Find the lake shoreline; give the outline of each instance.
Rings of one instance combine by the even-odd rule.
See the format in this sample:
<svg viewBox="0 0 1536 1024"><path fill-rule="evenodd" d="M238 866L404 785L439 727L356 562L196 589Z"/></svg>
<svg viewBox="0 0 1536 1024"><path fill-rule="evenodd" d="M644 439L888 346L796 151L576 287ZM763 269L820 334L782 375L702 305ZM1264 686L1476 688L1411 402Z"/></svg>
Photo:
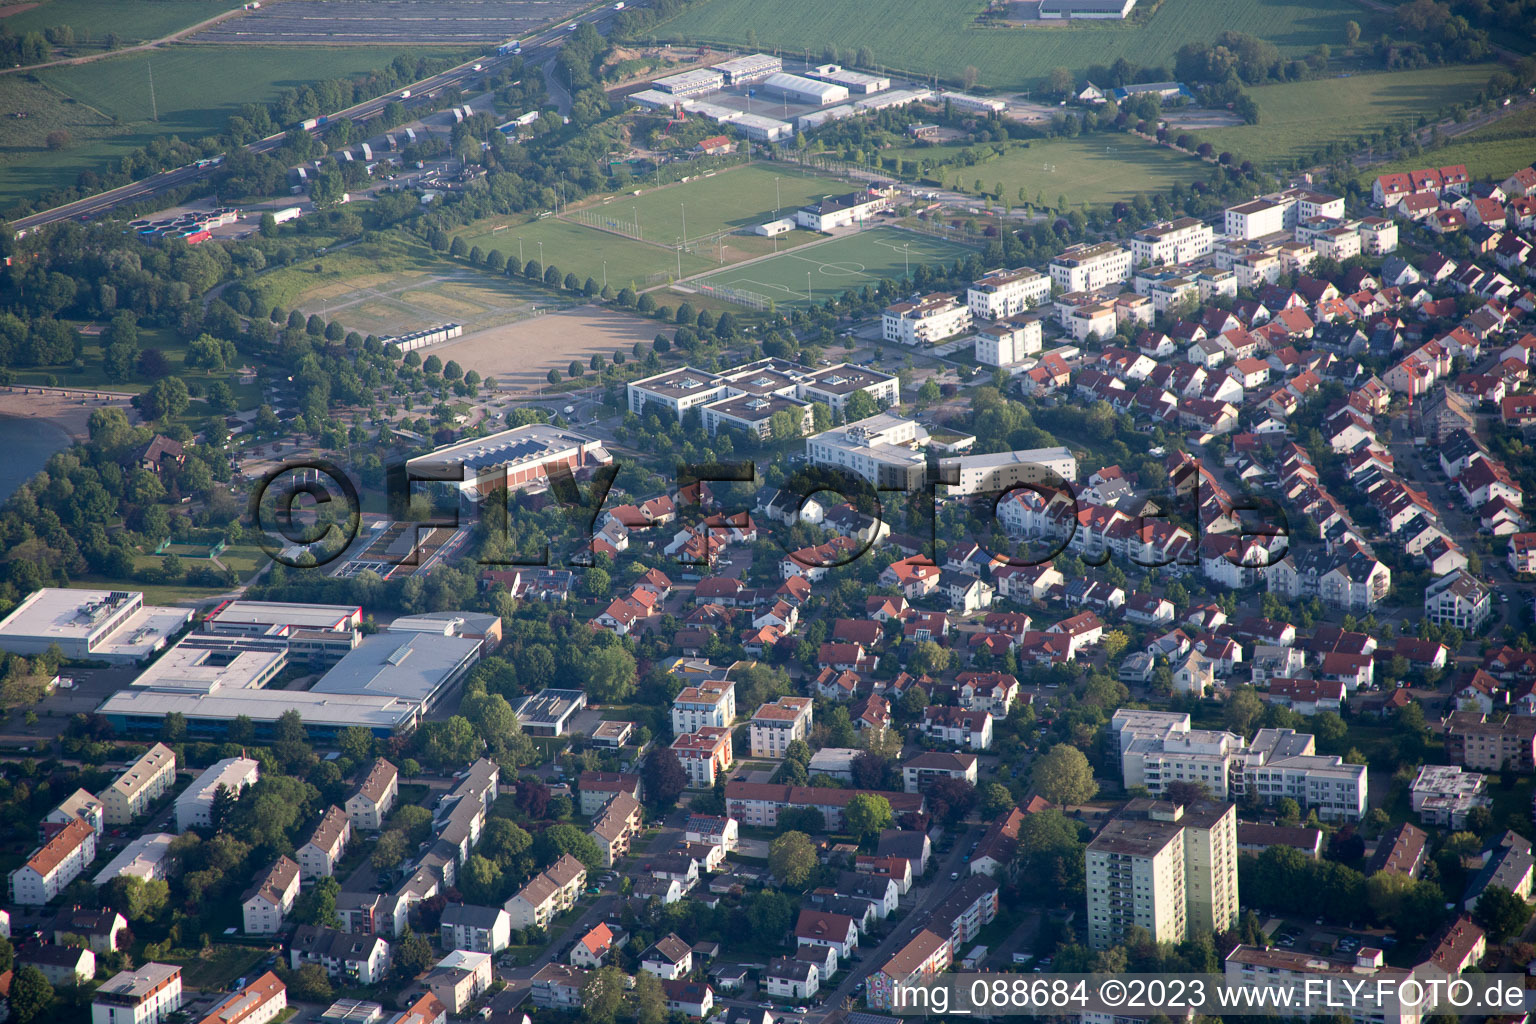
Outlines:
<svg viewBox="0 0 1536 1024"><path fill-rule="evenodd" d="M84 399L67 396L64 391L0 389L0 447L9 455L0 465L0 501L7 499L45 467L55 453L69 449L75 442L89 439L89 417L95 409L120 403L106 399Z"/></svg>

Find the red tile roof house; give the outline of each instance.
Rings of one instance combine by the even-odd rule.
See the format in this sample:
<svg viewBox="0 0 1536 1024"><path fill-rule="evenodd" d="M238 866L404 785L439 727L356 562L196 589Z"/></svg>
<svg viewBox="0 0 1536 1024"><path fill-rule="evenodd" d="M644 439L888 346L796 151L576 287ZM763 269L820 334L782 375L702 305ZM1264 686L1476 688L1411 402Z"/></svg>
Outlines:
<svg viewBox="0 0 1536 1024"><path fill-rule="evenodd" d="M922 728L925 735L939 743L956 746L973 751L990 750L993 736L992 717L987 711L971 711L953 707L930 707L924 709Z"/></svg>
<svg viewBox="0 0 1536 1024"><path fill-rule="evenodd" d="M832 947L837 950L840 959L847 959L857 947L859 935L854 919L846 915L805 909L800 912L794 935L800 943Z"/></svg>
<svg viewBox="0 0 1536 1024"><path fill-rule="evenodd" d="M834 625L832 636L833 641L841 643L852 643L861 645L867 649L875 648L883 638L883 628L881 623L870 619L837 619Z"/></svg>
<svg viewBox="0 0 1536 1024"><path fill-rule="evenodd" d="M859 643L823 643L818 650L817 663L819 668L829 668L841 671L858 671L865 661L865 648Z"/></svg>
<svg viewBox="0 0 1536 1024"><path fill-rule="evenodd" d="M1288 707L1300 714L1310 715L1322 710L1339 711L1345 699L1345 686L1339 681L1275 677L1271 679L1267 692L1263 695L1266 702Z"/></svg>

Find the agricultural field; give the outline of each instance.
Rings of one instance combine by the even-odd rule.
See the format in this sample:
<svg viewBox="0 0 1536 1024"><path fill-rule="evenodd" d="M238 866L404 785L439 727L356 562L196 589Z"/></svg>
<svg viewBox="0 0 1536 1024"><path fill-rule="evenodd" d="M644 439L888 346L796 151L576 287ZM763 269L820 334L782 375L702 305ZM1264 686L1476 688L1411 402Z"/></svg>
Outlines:
<svg viewBox="0 0 1536 1024"><path fill-rule="evenodd" d="M164 37L240 6L235 0L47 0L37 4L21 3L0 5L0 25L15 36L68 25L74 33L74 44L54 47L54 58L84 55L104 51L108 33L115 34L122 45L132 45Z"/></svg>
<svg viewBox="0 0 1536 1024"><path fill-rule="evenodd" d="M1199 131L1198 136L1221 150L1229 150L1260 165L1306 157L1333 140L1347 140L1391 126L1395 127L1473 97L1485 84L1497 65L1479 64L1361 75L1255 87L1248 91L1260 109L1260 124ZM1318 116L1321 109L1331 112L1325 117Z"/></svg>
<svg viewBox="0 0 1536 1024"><path fill-rule="evenodd" d="M53 68L30 74L0 76L0 114L5 115L6 132L0 133L0 210L62 184L73 183L82 170L103 168L156 138L173 135L189 141L219 132L243 103L271 101L284 89L319 80L338 78L383 67L401 51L395 47L264 47L179 44L78 65ZM46 136L58 127L70 132L69 144L58 150L46 149ZM458 50L446 47L412 52L420 56L459 54ZM158 121L151 119L150 80L152 70Z"/></svg>
<svg viewBox="0 0 1536 1024"><path fill-rule="evenodd" d="M887 278L900 279L911 265L949 263L974 251L958 243L882 225L773 256L709 276L690 284L723 287L753 292L773 300L777 306L805 306Z"/></svg>
<svg viewBox="0 0 1536 1024"><path fill-rule="evenodd" d="M950 3L911 4L908 0L830 0L812 5L797 5L791 18L781 7L752 0L708 0L655 28L655 34L664 40L783 48L817 55L833 45L848 53L867 45L878 63L893 69L957 80L968 65L977 68L981 87L1012 91L1038 86L1052 67L1082 68L1109 64L1121 57L1143 66L1172 65L1175 51L1185 42L1211 40L1223 30L1247 32L1273 42L1284 54L1308 53L1321 43L1342 47L1347 21L1356 20L1369 40L1385 27L1385 16L1347 0L1165 0L1146 22L1081 22L1013 28L977 28L974 21L985 7L984 0Z"/></svg>
<svg viewBox="0 0 1536 1024"><path fill-rule="evenodd" d="M536 28L580 11L585 5L576 0L507 0L493 4L478 0L328 0L324 3L272 3L194 34L197 41L275 44L316 43L324 44L433 45L472 46L494 44L532 33Z"/></svg>
<svg viewBox="0 0 1536 1024"><path fill-rule="evenodd" d="M318 259L264 273L255 282L262 307L279 306L337 321L350 331L388 337L447 322L464 323L467 332L511 322L558 303L555 294L506 278L454 264L433 256L425 246L403 242L398 236L389 236L344 247Z"/></svg>
<svg viewBox="0 0 1536 1024"><path fill-rule="evenodd" d="M1465 164L1473 178L1499 181L1536 160L1536 108L1527 106L1515 114L1474 130L1413 160L1371 167L1360 179L1368 186L1377 175L1433 165Z"/></svg>
<svg viewBox="0 0 1536 1024"><path fill-rule="evenodd" d="M1106 134L1038 141L1012 148L1000 158L970 166L951 165L935 170L933 177L949 188L958 180L963 191L972 192L978 179L984 191L991 193L999 182L1003 185L1002 197L1017 206L1021 188L1028 203L1042 203L1055 209L1063 196L1068 207L1084 204L1103 204L1130 199L1139 193L1162 191L1177 183L1186 184L1209 175L1210 166L1198 159L1126 134ZM911 161L951 159L960 147L948 146L918 147L881 154Z"/></svg>

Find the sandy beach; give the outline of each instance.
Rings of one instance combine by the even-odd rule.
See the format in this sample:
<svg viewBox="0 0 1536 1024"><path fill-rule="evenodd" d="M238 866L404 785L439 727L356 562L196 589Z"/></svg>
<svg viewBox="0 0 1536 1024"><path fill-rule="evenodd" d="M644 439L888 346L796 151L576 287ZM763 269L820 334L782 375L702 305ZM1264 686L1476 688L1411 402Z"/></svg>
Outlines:
<svg viewBox="0 0 1536 1024"><path fill-rule="evenodd" d="M46 420L76 440L88 438L88 425L90 414L97 408L112 405L123 407L132 423L137 419L137 414L128 404L126 395L108 400L82 396L100 394L117 395L121 393L70 390L62 388L54 389L26 388L20 385L0 389L0 415L22 419Z"/></svg>

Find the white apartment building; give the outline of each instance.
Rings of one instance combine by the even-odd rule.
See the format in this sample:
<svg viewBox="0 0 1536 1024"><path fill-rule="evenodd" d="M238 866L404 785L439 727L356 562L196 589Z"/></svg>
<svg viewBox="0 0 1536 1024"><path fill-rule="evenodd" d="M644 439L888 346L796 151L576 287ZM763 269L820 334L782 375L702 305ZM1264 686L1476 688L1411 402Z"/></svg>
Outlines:
<svg viewBox="0 0 1536 1024"><path fill-rule="evenodd" d="M1040 304L1050 296L1051 278L1028 266L1014 269L1001 268L988 272L971 284L967 291L967 305L975 317L992 320L1014 316Z"/></svg>
<svg viewBox="0 0 1536 1024"><path fill-rule="evenodd" d="M554 864L531 878L518 893L505 902L503 908L509 915L512 927L522 929L532 926L546 928L555 916L573 907L586 883L587 873L585 867L570 854L563 854Z"/></svg>
<svg viewBox="0 0 1536 1024"><path fill-rule="evenodd" d="M1231 239L1252 240L1285 230L1286 212L1290 205L1265 198L1259 198L1226 209L1224 219L1224 235Z"/></svg>
<svg viewBox="0 0 1536 1024"><path fill-rule="evenodd" d="M1214 231L1208 224L1196 219L1186 217L1171 221L1157 223L1135 233L1130 240L1132 257L1137 266L1187 263L1208 255L1212 250L1214 243Z"/></svg>
<svg viewBox="0 0 1536 1024"><path fill-rule="evenodd" d="M1092 291L1130 280L1133 263L1131 252L1114 243L1105 242L1093 244L1082 243L1068 248L1051 261L1049 268L1052 281L1062 292Z"/></svg>
<svg viewBox="0 0 1536 1024"><path fill-rule="evenodd" d="M1079 342L1107 338L1114 334L1117 327L1116 303L1110 299L1100 302L1091 302L1072 308L1066 317L1065 325L1074 340Z"/></svg>
<svg viewBox="0 0 1536 1024"><path fill-rule="evenodd" d="M1410 788L1410 807L1428 824L1459 829L1464 828L1468 813L1475 807L1492 805L1487 792L1487 776L1482 773L1467 771L1460 766L1423 765Z"/></svg>
<svg viewBox="0 0 1536 1024"><path fill-rule="evenodd" d="M368 831L380 831L398 796L398 771L392 763L383 758L377 758L357 791L347 799L345 808L353 828Z"/></svg>
<svg viewBox="0 0 1536 1024"><path fill-rule="evenodd" d="M985 365L1005 367L1021 363L1028 357L1039 353L1043 347L1042 317L1038 316L1020 316L982 325L975 331L974 354L977 361Z"/></svg>
<svg viewBox="0 0 1536 1024"><path fill-rule="evenodd" d="M1091 841L1086 852L1089 944L1100 950L1120 941L1132 927L1143 927L1157 942L1178 942L1197 930L1227 930L1236 924L1238 913L1236 810L1232 803L1202 802L1184 806L1143 798L1130 801Z"/></svg>
<svg viewBox="0 0 1536 1024"><path fill-rule="evenodd" d="M211 825L211 814L216 792L221 788L225 789L231 798L237 798L245 787L255 784L259 778L259 764L255 759L236 757L222 760L209 767L177 797L175 804L176 831L181 834L193 827L207 827Z"/></svg>
<svg viewBox="0 0 1536 1024"><path fill-rule="evenodd" d="M1368 791L1367 766L1346 764L1340 757L1316 755L1314 736L1287 729L1260 729L1248 744L1238 735L1223 731L1190 729L1187 714L1121 709L1112 718L1111 728L1117 735L1125 786L1144 786L1155 796L1161 796L1174 781L1201 782L1216 800L1236 800L1251 790L1268 803L1290 796L1304 808L1313 808L1326 820L1357 821L1365 814Z"/></svg>
<svg viewBox="0 0 1536 1024"><path fill-rule="evenodd" d="M934 293L913 301L897 303L886 308L883 314L883 337L886 342L912 346L934 343L961 333L972 325L972 312L970 307L959 303L955 296L945 293Z"/></svg>
<svg viewBox="0 0 1536 1024"><path fill-rule="evenodd" d="M287 914L291 912L300 890L300 867L295 861L285 856L279 856L277 860L242 898L243 929L249 935L272 935L281 930Z"/></svg>
<svg viewBox="0 0 1536 1024"><path fill-rule="evenodd" d="M899 380L897 376L868 368L844 363L811 372L799 382L797 397L806 402L821 402L827 405L834 416L845 416L848 400L857 392L866 393L881 410L900 401Z"/></svg>
<svg viewBox="0 0 1536 1024"><path fill-rule="evenodd" d="M1321 257L1338 261L1342 261L1360 255L1362 250L1362 239L1356 227L1341 226L1315 234L1311 241L1313 247Z"/></svg>
<svg viewBox="0 0 1536 1024"><path fill-rule="evenodd" d="M32 854L24 864L9 875L9 893L11 903L21 905L44 905L55 897L87 868L95 858L97 833L87 822L75 818Z"/></svg>
<svg viewBox="0 0 1536 1024"><path fill-rule="evenodd" d="M303 881L308 882L319 878L332 876L351 839L351 825L347 814L340 808L333 805L327 809L308 840L296 851Z"/></svg>
<svg viewBox="0 0 1536 1024"><path fill-rule="evenodd" d="M1171 311L1177 312L1190 308L1201 300L1200 287L1194 279L1182 277L1176 277L1159 281L1152 286L1150 295L1155 313L1161 315L1167 314ZM1233 293L1235 296L1235 276L1233 276L1234 287Z"/></svg>
<svg viewBox="0 0 1536 1024"><path fill-rule="evenodd" d="M661 406L663 419L669 415L679 420L687 410L713 402L725 396L725 380L720 375L687 366L630 382L626 387L630 412L643 416L650 405Z"/></svg>
<svg viewBox="0 0 1536 1024"><path fill-rule="evenodd" d="M695 732L704 727L716 727L729 728L734 722L736 715L735 684L731 680L700 680L694 685L686 687L674 699L671 712L673 731L675 735Z"/></svg>
<svg viewBox="0 0 1536 1024"><path fill-rule="evenodd" d="M109 825L126 825L147 812L156 801L173 787L175 781L176 763L174 752L162 743L156 743L118 777L101 795L104 811L104 822Z"/></svg>
<svg viewBox="0 0 1536 1024"><path fill-rule="evenodd" d="M1343 198L1305 188L1293 188L1271 194L1265 198L1288 205L1285 226L1289 230L1299 223L1318 217L1341 221L1345 213L1345 203Z"/></svg>
<svg viewBox="0 0 1536 1024"><path fill-rule="evenodd" d="M781 696L775 702L762 705L753 715L749 727L751 757L784 758L788 745L795 740L806 740L813 721L813 699L808 697Z"/></svg>
<svg viewBox="0 0 1536 1024"><path fill-rule="evenodd" d="M1362 249L1368 255L1385 255L1394 252L1398 246L1398 226L1395 220L1377 217L1367 217L1360 222L1359 229Z"/></svg>
<svg viewBox="0 0 1536 1024"><path fill-rule="evenodd" d="M1336 220L1343 220L1345 209L1343 198L1303 188L1293 188L1266 195L1227 209L1224 218L1224 235L1231 239L1249 240L1284 231L1293 230L1301 223L1319 217Z"/></svg>
<svg viewBox="0 0 1536 1024"><path fill-rule="evenodd" d="M181 967L151 962L131 970L122 971L99 987L92 997L92 1024L161 1024L180 1009L182 1002Z"/></svg>
<svg viewBox="0 0 1536 1024"><path fill-rule="evenodd" d="M1208 302L1221 298L1236 299L1238 286L1236 275L1231 269L1206 269L1197 275L1196 279L1199 289L1199 302Z"/></svg>
<svg viewBox="0 0 1536 1024"><path fill-rule="evenodd" d="M809 465L845 470L883 489L911 491L921 486L925 476L926 459L922 449L928 439L927 431L913 421L886 412L806 438L807 461Z"/></svg>
<svg viewBox="0 0 1536 1024"><path fill-rule="evenodd" d="M958 482L946 484L946 494L953 496L967 496L984 493L1002 493L1024 484L1052 483L1058 480L1077 481L1078 462L1067 447L1057 447L1023 450L990 454L951 456L939 459L941 481L954 473Z"/></svg>
<svg viewBox="0 0 1536 1024"><path fill-rule="evenodd" d="M1295 799L1303 809L1315 809L1321 819L1331 821L1359 821L1367 811L1366 766L1344 763L1340 758L1310 754L1275 758L1247 769L1244 780L1245 789L1258 792L1261 801L1272 803L1286 797ZM1258 747L1265 733L1282 733L1288 730L1260 730L1253 743ZM1310 748L1313 737L1300 733L1306 738Z"/></svg>
<svg viewBox="0 0 1536 1024"><path fill-rule="evenodd" d="M281 1013L287 1007L286 986L275 973L268 971L260 977L234 992L214 1006L202 1020L200 1024L267 1024Z"/></svg>
<svg viewBox="0 0 1536 1024"><path fill-rule="evenodd" d="M137 878L143 881L167 879L169 868L169 847L176 837L168 833L149 833L140 836L130 842L95 875L93 884L100 886L121 875Z"/></svg>

